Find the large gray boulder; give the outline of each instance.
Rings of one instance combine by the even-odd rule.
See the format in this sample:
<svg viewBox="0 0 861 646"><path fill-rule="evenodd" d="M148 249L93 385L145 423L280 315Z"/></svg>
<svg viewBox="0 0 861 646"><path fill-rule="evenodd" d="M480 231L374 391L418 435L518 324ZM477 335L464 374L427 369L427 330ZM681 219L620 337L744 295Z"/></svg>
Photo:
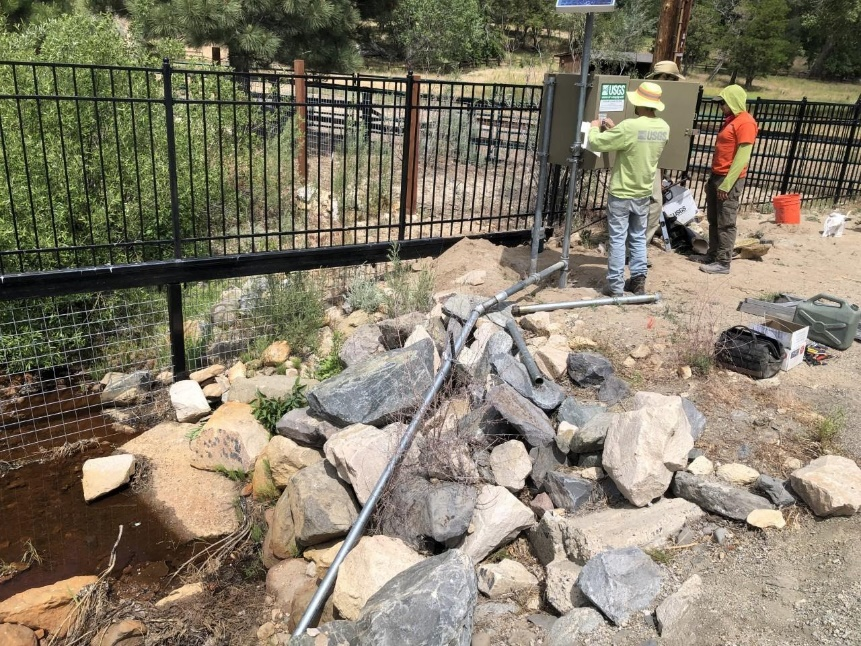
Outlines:
<svg viewBox="0 0 861 646"><path fill-rule="evenodd" d="M806 466L791 473L790 478L793 490L800 496L816 515L821 517L836 516L850 516L861 510L861 470L853 460L841 456L827 455L816 459Z"/></svg>
<svg viewBox="0 0 861 646"><path fill-rule="evenodd" d="M276 433L293 440L302 445L321 448L331 436L342 429L324 420L318 419L308 414L308 407L290 410L276 424Z"/></svg>
<svg viewBox="0 0 861 646"><path fill-rule="evenodd" d="M606 358L599 354L586 352L569 354L567 366L569 378L577 385L581 387L600 385L609 377L614 374L614 369L611 363Z"/></svg>
<svg viewBox="0 0 861 646"><path fill-rule="evenodd" d="M590 500L594 487L591 481L560 471L552 471L545 477L545 487L555 506L565 509L570 512L574 512Z"/></svg>
<svg viewBox="0 0 861 646"><path fill-rule="evenodd" d="M357 623L357 646L403 646L411 644L427 646L470 646L474 612L478 593L473 561L461 550L450 550L439 555L429 558L399 573L368 599Z"/></svg>
<svg viewBox="0 0 861 646"><path fill-rule="evenodd" d="M531 474L532 466L528 453L523 443L518 440L510 440L493 448L490 454L489 462L493 475L496 484L503 486L515 493L525 488L525 478Z"/></svg>
<svg viewBox="0 0 861 646"><path fill-rule="evenodd" d="M487 394L486 401L503 419L521 435L530 446L541 446L555 442L555 431L547 415L540 409L518 393L511 387L506 384L501 384L491 389Z"/></svg>
<svg viewBox="0 0 861 646"><path fill-rule="evenodd" d="M602 451L608 431L616 422L616 418L614 414L601 412L593 416L574 432L569 442L569 451L576 454Z"/></svg>
<svg viewBox="0 0 861 646"><path fill-rule="evenodd" d="M466 537L460 548L476 562L480 562L497 549L515 539L520 532L533 526L535 522L534 513L504 487L489 485L483 485L479 491L471 523L473 531Z"/></svg>
<svg viewBox="0 0 861 646"><path fill-rule="evenodd" d="M425 527L424 532L427 536L440 543L449 544L457 542L466 534L474 512L477 495L475 487L463 484L448 482L440 482L430 486L422 507Z"/></svg>
<svg viewBox="0 0 861 646"><path fill-rule="evenodd" d="M724 516L735 520L744 521L752 511L759 509L773 509L770 501L747 491L730 485L712 481L683 471L678 471L673 478L672 491L674 495L694 503L706 511Z"/></svg>
<svg viewBox="0 0 861 646"><path fill-rule="evenodd" d="M324 451L327 459L336 469L340 477L351 484L359 503L364 506L391 457L394 453L401 438L401 427L394 424L382 429L363 424L353 424L333 435L325 444Z"/></svg>
<svg viewBox="0 0 861 646"><path fill-rule="evenodd" d="M570 646L579 643L579 638L583 635L588 635L606 623L599 612L591 608L575 608L553 623L545 642L545 646Z"/></svg>
<svg viewBox="0 0 861 646"><path fill-rule="evenodd" d="M546 489L546 478L549 473L567 465L568 463L566 454L560 451L556 443L552 443L531 449L529 453L532 462L532 468L531 477L536 487L540 489Z"/></svg>
<svg viewBox="0 0 861 646"><path fill-rule="evenodd" d="M309 412L316 417L323 418L341 427L357 423L373 425L385 424L411 412L418 406L433 380L433 343L427 339L409 347L386 352L349 367L342 372L320 384L308 393Z"/></svg>
<svg viewBox="0 0 861 646"><path fill-rule="evenodd" d="M559 408L558 415L560 421L564 421L578 427L582 427L590 420L597 415L606 412L606 408L603 406L581 404L573 397L568 396L562 403Z"/></svg>
<svg viewBox="0 0 861 646"><path fill-rule="evenodd" d="M585 564L578 580L578 586L596 607L616 625L623 625L634 612L646 609L660 592L662 583L662 572L648 555L637 547L605 551L592 558Z"/></svg>
<svg viewBox="0 0 861 646"><path fill-rule="evenodd" d="M302 548L345 536L358 516L359 507L350 489L337 475L335 468L326 461L321 461L298 472L291 478L284 492L289 501L296 542Z"/></svg>
<svg viewBox="0 0 861 646"><path fill-rule="evenodd" d="M764 494L777 508L782 508L795 505L797 501L790 484L788 480L780 480L761 473L754 484L754 489L758 492Z"/></svg>

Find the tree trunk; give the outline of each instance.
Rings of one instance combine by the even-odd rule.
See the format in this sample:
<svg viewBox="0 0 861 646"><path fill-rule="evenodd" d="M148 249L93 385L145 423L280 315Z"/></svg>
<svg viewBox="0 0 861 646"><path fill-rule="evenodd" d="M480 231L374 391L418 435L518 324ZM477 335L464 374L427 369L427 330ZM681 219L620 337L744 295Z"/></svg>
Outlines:
<svg viewBox="0 0 861 646"><path fill-rule="evenodd" d="M747 75L746 73L745 77L745 81L744 88L747 91L751 91L753 88L753 84L754 76L752 75Z"/></svg>
<svg viewBox="0 0 861 646"><path fill-rule="evenodd" d="M735 69L732 72L730 79L729 84L736 84L737 81L738 71L739 70Z"/></svg>
<svg viewBox="0 0 861 646"><path fill-rule="evenodd" d="M823 76L824 72L824 66L827 59L835 47L836 43L833 35L828 35L825 44L810 67L808 73L810 77L819 78Z"/></svg>

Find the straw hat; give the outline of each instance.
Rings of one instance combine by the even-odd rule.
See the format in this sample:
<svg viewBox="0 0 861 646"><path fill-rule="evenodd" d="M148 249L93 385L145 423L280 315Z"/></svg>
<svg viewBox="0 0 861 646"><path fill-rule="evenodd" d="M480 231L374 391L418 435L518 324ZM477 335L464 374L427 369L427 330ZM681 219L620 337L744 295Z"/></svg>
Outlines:
<svg viewBox="0 0 861 646"><path fill-rule="evenodd" d="M685 80L685 77L681 74L677 65L675 62L668 60L659 61L655 64L652 72L645 77L647 79L651 79L659 75L664 75L671 76L676 80Z"/></svg>
<svg viewBox="0 0 861 646"><path fill-rule="evenodd" d="M657 84L649 81L645 81L634 91L627 91L628 100L635 106L651 108L661 112L665 109L665 104L661 101L662 93L662 88Z"/></svg>

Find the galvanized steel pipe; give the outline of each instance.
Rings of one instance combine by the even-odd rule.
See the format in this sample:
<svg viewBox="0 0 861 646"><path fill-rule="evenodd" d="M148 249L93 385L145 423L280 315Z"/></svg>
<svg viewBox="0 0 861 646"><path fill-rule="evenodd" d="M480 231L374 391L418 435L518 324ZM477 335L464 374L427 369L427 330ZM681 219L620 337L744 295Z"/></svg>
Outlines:
<svg viewBox="0 0 861 646"><path fill-rule="evenodd" d="M512 307L512 314L516 316L539 312L549 311L608 305L645 304L659 302L662 297L660 293L638 295L615 297L610 297L564 302Z"/></svg>
<svg viewBox="0 0 861 646"><path fill-rule="evenodd" d="M527 347L524 339L518 327L516 322L512 317L506 320L506 330L513 340L520 356L520 360L525 367L533 385L539 386L544 383L544 378Z"/></svg>

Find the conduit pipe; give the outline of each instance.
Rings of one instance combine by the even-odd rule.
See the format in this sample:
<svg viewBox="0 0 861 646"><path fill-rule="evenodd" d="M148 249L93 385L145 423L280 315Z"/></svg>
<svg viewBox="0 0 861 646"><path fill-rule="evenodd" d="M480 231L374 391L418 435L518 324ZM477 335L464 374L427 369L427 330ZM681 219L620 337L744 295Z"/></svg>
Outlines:
<svg viewBox="0 0 861 646"><path fill-rule="evenodd" d="M540 386L544 383L544 378L537 366L528 348L516 322L513 318L506 319L506 330L513 340L517 348L521 361L525 367L533 385Z"/></svg>
<svg viewBox="0 0 861 646"><path fill-rule="evenodd" d="M441 367L436 375L433 383L425 394L422 402L412 419L401 440L348 534L296 627L293 635L298 637L303 634L317 616L332 590L341 564L346 556L359 540L386 485L393 475L399 461L409 449L421 422L449 375L453 365L463 348L478 318L500 304L512 295L558 271L566 269L566 263L560 261L545 269L532 275L476 306L472 311L453 347L446 349Z"/></svg>
<svg viewBox="0 0 861 646"><path fill-rule="evenodd" d="M529 276L537 272L537 262L540 244L543 237L543 209L545 198L548 173L548 161L552 120L553 105L556 78L549 76L544 81L543 97L545 102L543 113L541 117L542 135L541 146L538 154L540 167L537 191L535 217L532 231Z"/></svg>
<svg viewBox="0 0 861 646"><path fill-rule="evenodd" d="M608 305L643 304L659 302L662 297L660 293L655 294L637 295L617 297L610 297L563 302L523 306L512 306L512 315L517 316L539 312L588 307Z"/></svg>

